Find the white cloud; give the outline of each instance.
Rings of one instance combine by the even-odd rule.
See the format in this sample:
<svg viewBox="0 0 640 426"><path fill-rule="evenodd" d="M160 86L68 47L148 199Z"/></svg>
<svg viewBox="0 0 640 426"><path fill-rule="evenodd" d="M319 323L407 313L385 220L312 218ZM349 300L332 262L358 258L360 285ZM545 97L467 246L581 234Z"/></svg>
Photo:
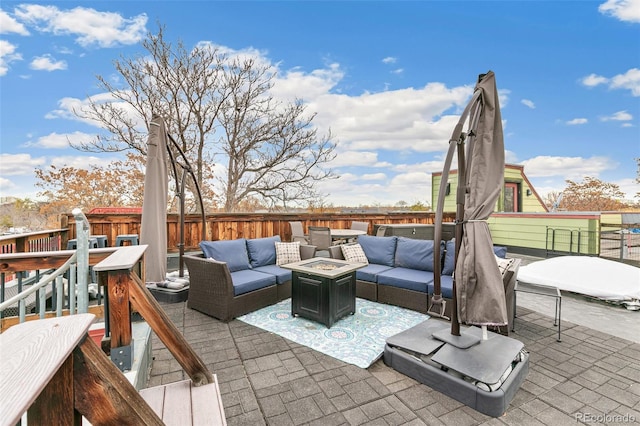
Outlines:
<svg viewBox="0 0 640 426"><path fill-rule="evenodd" d="M49 164L58 167L68 166L80 169L87 169L91 166L105 167L115 160L115 158L111 157L83 156L79 155L75 156L68 155L70 156L59 156L50 158Z"/></svg>
<svg viewBox="0 0 640 426"><path fill-rule="evenodd" d="M434 152L446 150L451 132L458 120L457 114L469 99L473 89L467 86L448 88L443 83L431 83L422 88L416 89L412 88L351 96L327 93L309 102L309 110L319 112L314 121L319 128L326 130L330 128L340 139L339 146L345 150L368 151L381 149L395 151Z"/></svg>
<svg viewBox="0 0 640 426"><path fill-rule="evenodd" d="M627 22L640 23L640 0L607 0L606 2L600 5L598 9L600 13Z"/></svg>
<svg viewBox="0 0 640 426"><path fill-rule="evenodd" d="M86 118L77 116L73 111L81 112L86 111L91 101L99 104L112 102L113 105L121 110L123 115L125 116L140 129L146 129L146 124L132 106L124 102L117 101L112 93L102 93L93 95L89 98L81 99L69 97L65 97L58 101L58 109L53 110L45 115L45 119L65 119L79 121L92 126L102 128L99 122Z"/></svg>
<svg viewBox="0 0 640 426"><path fill-rule="evenodd" d="M12 181L8 179L1 177L0 178L0 194L7 195L8 191L12 191L16 189L17 185Z"/></svg>
<svg viewBox="0 0 640 426"><path fill-rule="evenodd" d="M397 68L399 69L392 70L391 73L394 74L401 74L405 71L404 70L403 68Z"/></svg>
<svg viewBox="0 0 640 426"><path fill-rule="evenodd" d="M42 166L46 163L46 159L43 157L32 158L30 154L8 154L4 153L0 155L0 175L5 176L30 175L36 167Z"/></svg>
<svg viewBox="0 0 640 426"><path fill-rule="evenodd" d="M67 69L67 65L66 61L62 60L57 61L50 55L44 55L39 57L35 57L30 64L30 68L36 70L52 71L57 70L63 70Z"/></svg>
<svg viewBox="0 0 640 426"><path fill-rule="evenodd" d="M594 87L601 84L607 84L609 89L623 89L630 90L634 97L640 96L640 69L636 68L632 68L623 74L619 74L612 77L608 78L594 74L584 77L581 81L582 84L588 87Z"/></svg>
<svg viewBox="0 0 640 426"><path fill-rule="evenodd" d="M146 34L147 15L143 14L127 19L116 13L110 12L100 12L90 8L78 7L72 9L62 10L55 6L46 6L31 4L22 4L17 7L15 14L20 20L29 25L33 25L38 31L51 33L55 35L71 35L76 37L76 42L82 46L96 45L100 47L113 47L138 43Z"/></svg>
<svg viewBox="0 0 640 426"><path fill-rule="evenodd" d="M521 162L525 168L526 175L532 177L561 177L564 179L581 179L587 176L599 176L603 171L610 170L617 168L617 163L606 157L595 156L590 158L578 157L542 156L538 156Z"/></svg>
<svg viewBox="0 0 640 426"><path fill-rule="evenodd" d="M24 144L25 147L36 147L50 149L65 149L70 147L70 142L73 144L78 144L92 140L96 136L77 131L73 133L65 134L52 133L46 136L40 137L37 141Z"/></svg>
<svg viewBox="0 0 640 426"><path fill-rule="evenodd" d="M397 62L397 58L393 57L386 57L382 59L382 62L386 64L393 64Z"/></svg>
<svg viewBox="0 0 640 426"><path fill-rule="evenodd" d="M566 122L567 125L579 125L586 124L588 123L588 119L584 118L575 118Z"/></svg>
<svg viewBox="0 0 640 426"><path fill-rule="evenodd" d="M634 200L635 195L640 192L640 184L637 183L635 179L631 178L627 178L611 182L619 186L620 190L626 194L625 199L630 200Z"/></svg>
<svg viewBox="0 0 640 426"><path fill-rule="evenodd" d="M633 119L632 115L626 111L619 111L609 116L601 117L600 120L603 121L629 121Z"/></svg>
<svg viewBox="0 0 640 426"><path fill-rule="evenodd" d="M369 181L379 180L383 181L387 179L387 175L383 173L376 173L372 174L364 174L360 177L362 180Z"/></svg>
<svg viewBox="0 0 640 426"><path fill-rule="evenodd" d="M627 89L631 91L633 96L640 96L640 69L634 68L629 70L624 74L615 75L611 80L610 88L615 89Z"/></svg>
<svg viewBox="0 0 640 426"><path fill-rule="evenodd" d="M22 59L22 55L16 52L17 46L5 40L0 40L0 76L4 76L8 72L10 63Z"/></svg>
<svg viewBox="0 0 640 426"><path fill-rule="evenodd" d="M533 101L532 101L528 99L523 99L522 98L521 103L531 109L535 109L536 107Z"/></svg>
<svg viewBox="0 0 640 426"><path fill-rule="evenodd" d="M375 167L379 164L377 152L359 151L346 151L344 152L340 152L336 157L329 165L331 167Z"/></svg>
<svg viewBox="0 0 640 426"><path fill-rule="evenodd" d="M609 80L605 77L597 75L592 73L581 80L582 84L588 87L594 87L601 84L606 84Z"/></svg>
<svg viewBox="0 0 640 426"><path fill-rule="evenodd" d="M25 28L23 24L15 20L14 18L10 16L4 11L0 9L0 34L6 34L13 33L25 36L29 35L29 31Z"/></svg>

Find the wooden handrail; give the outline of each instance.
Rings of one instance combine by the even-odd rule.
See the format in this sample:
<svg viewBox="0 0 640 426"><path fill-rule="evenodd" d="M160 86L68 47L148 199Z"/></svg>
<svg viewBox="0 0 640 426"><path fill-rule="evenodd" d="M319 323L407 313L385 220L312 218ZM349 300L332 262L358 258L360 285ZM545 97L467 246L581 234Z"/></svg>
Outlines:
<svg viewBox="0 0 640 426"><path fill-rule="evenodd" d="M23 323L0 335L0 374L3 379L0 383L0 425L12 426L18 423L26 411L29 425L72 424L81 425L83 415L91 424L130 424L163 425L160 419L125 377L88 336L88 331L95 318L90 313Z"/></svg>
<svg viewBox="0 0 640 426"><path fill-rule="evenodd" d="M112 255L95 266L94 270L103 274L107 274L106 282L107 288L106 292L109 303L109 317L111 340L111 350L131 345L131 333L130 316L131 306L141 315L190 377L195 386L213 383L214 379L204 363L198 356L149 291L141 278L135 274L134 269L143 256L148 245L122 247Z"/></svg>

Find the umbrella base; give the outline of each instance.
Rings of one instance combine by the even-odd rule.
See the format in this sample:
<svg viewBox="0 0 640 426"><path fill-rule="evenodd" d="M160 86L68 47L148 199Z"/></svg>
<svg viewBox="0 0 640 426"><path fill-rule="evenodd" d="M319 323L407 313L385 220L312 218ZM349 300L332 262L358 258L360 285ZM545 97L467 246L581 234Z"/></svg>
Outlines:
<svg viewBox="0 0 640 426"><path fill-rule="evenodd" d="M189 290L189 286L184 287L180 289L174 289L157 287L155 284L147 284L147 288L158 302L169 303L178 303L186 301L188 298Z"/></svg>
<svg viewBox="0 0 640 426"><path fill-rule="evenodd" d="M430 319L412 328L387 339L384 354L384 361L386 365L484 414L499 418L504 413L528 374L529 364L529 356L523 349L523 344L517 340L494 333L489 333L489 339L466 349L459 348L434 338L432 334L445 331L449 325L438 320ZM470 327L464 330L473 336L481 334L480 328Z"/></svg>

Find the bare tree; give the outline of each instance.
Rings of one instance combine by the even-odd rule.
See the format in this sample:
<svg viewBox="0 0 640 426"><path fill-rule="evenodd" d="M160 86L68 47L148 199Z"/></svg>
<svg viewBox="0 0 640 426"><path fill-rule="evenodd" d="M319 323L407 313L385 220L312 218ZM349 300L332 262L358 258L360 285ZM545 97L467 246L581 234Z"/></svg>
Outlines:
<svg viewBox="0 0 640 426"><path fill-rule="evenodd" d="M113 62L124 83L118 85L102 75L97 77L100 88L112 95L110 100L92 98L87 109L75 112L79 117L95 121L109 132L109 136L99 136L94 141L74 146L81 150L91 152L109 152L131 150L146 154L147 124L155 113L166 118L167 128L190 159L200 187L208 201L220 201L226 211L236 211L245 197L253 197L271 205L301 202L316 196L315 184L318 180L332 177L332 171L323 169L323 164L335 157L331 134L320 137L312 125L313 115L307 115L301 101L290 104L278 102L269 94L276 76L270 66L258 64L251 58L231 57L207 43L200 43L190 50L180 41L174 46L165 39L161 26L157 34L151 34L141 43L149 55L130 58L121 57ZM215 176L222 184L220 193L213 192L214 162L227 171L225 176Z"/></svg>

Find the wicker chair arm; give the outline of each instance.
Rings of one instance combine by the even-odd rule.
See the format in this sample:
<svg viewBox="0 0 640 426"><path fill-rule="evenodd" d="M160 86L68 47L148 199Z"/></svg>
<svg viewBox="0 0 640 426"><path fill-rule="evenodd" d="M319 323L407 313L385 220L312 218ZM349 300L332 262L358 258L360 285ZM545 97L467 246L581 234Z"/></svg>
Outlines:
<svg viewBox="0 0 640 426"><path fill-rule="evenodd" d="M203 297L226 298L233 299L234 293L232 279L226 263L207 258L188 255L185 255L183 258L189 272L190 288L190 292L203 292Z"/></svg>

